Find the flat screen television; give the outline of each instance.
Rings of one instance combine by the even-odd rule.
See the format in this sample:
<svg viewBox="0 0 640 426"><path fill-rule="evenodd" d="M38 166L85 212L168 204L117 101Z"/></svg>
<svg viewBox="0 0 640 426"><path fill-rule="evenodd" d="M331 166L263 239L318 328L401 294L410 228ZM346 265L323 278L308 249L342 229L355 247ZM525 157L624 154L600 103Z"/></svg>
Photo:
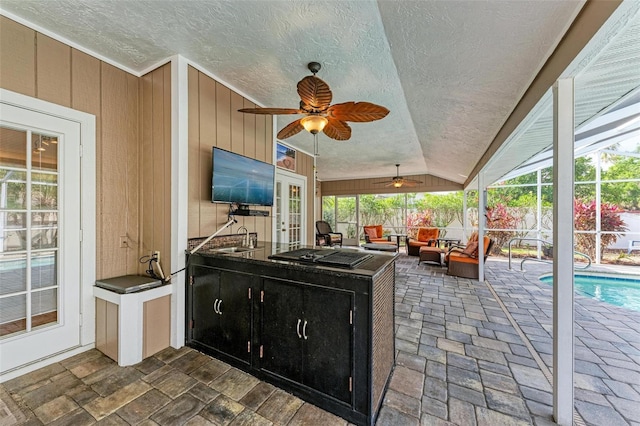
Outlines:
<svg viewBox="0 0 640 426"><path fill-rule="evenodd" d="M274 165L221 149L213 146L212 159L212 202L229 203L235 203L242 205L272 206L274 195L274 181L275 169Z"/></svg>

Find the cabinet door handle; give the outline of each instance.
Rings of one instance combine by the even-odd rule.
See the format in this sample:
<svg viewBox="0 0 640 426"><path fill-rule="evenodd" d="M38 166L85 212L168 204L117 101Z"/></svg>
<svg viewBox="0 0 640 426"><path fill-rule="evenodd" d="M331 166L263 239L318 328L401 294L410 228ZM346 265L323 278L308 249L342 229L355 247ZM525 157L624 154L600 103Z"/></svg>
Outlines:
<svg viewBox="0 0 640 426"><path fill-rule="evenodd" d="M307 321L305 319L303 327L303 331L302 333L305 340L309 339L308 338L308 336L306 334Z"/></svg>
<svg viewBox="0 0 640 426"><path fill-rule="evenodd" d="M299 338L302 338L300 331L300 327L301 319L298 319L298 320L296 328L297 334Z"/></svg>
<svg viewBox="0 0 640 426"><path fill-rule="evenodd" d="M219 299L215 299L214 303L213 304L213 309L215 313L218 313L217 307L217 303Z"/></svg>
<svg viewBox="0 0 640 426"><path fill-rule="evenodd" d="M218 303L218 314L221 315L223 314L221 308L222 302L223 302L221 298Z"/></svg>

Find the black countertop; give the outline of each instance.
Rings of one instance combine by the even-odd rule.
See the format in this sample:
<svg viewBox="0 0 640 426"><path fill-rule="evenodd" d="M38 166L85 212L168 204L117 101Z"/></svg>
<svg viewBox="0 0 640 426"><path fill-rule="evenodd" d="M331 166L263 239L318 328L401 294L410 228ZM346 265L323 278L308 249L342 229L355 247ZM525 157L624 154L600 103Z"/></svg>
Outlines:
<svg viewBox="0 0 640 426"><path fill-rule="evenodd" d="M296 249L291 259L283 260L291 250L288 244L270 243L259 242L257 247L248 251L230 253L218 251L214 249L201 249L192 256L201 256L211 258L218 258L225 263L230 261L253 264L264 264L292 270L298 269L307 271L316 269L325 273L340 275L356 275L373 276L398 257L397 253L370 251L363 252L363 250L342 248L323 248L315 246L302 246ZM320 259L333 253L346 253L351 256L356 253L368 255L366 259L356 265L352 268L331 266L316 262L314 259ZM299 258L298 253L304 253L308 249L309 256L305 259ZM269 258L272 256L283 256L279 259Z"/></svg>

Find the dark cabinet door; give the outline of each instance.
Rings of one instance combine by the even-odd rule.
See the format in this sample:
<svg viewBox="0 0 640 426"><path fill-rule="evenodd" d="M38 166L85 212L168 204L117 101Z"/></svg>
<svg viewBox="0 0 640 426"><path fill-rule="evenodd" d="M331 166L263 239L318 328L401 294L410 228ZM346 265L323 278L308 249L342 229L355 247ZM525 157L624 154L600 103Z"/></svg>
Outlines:
<svg viewBox="0 0 640 426"><path fill-rule="evenodd" d="M264 295L262 304L261 333L263 352L261 364L262 370L300 383L345 402L351 403L353 336L351 320L353 297L351 292L337 290L264 278L263 284Z"/></svg>
<svg viewBox="0 0 640 426"><path fill-rule="evenodd" d="M301 382L302 364L302 342L301 336L302 316L302 290L300 284L265 278L263 282L263 293L261 297L261 344L262 348L261 361L261 369L266 372L298 382Z"/></svg>
<svg viewBox="0 0 640 426"><path fill-rule="evenodd" d="M220 282L220 271L207 267L193 266L192 275L194 277L190 289L192 311L191 324L191 340L195 341L213 348L216 347L220 337L220 319L216 312L216 306L219 300Z"/></svg>
<svg viewBox="0 0 640 426"><path fill-rule="evenodd" d="M259 278L251 275L236 272L220 271L220 287L219 300L217 308L220 324L220 332L218 346L219 350L245 363L250 363L251 357L251 333L252 327L251 290L253 286L259 282Z"/></svg>
<svg viewBox="0 0 640 426"><path fill-rule="evenodd" d="M307 287L304 293L304 320L302 333L304 342L303 363L303 384L346 402L351 402L353 340L352 311L353 296L350 292L322 289Z"/></svg>
<svg viewBox="0 0 640 426"><path fill-rule="evenodd" d="M233 272L207 267L193 266L192 275L191 293L192 319L191 340L200 343L245 363L251 363L251 333L252 321L251 296L250 289L254 286L258 288L259 278L248 274Z"/></svg>

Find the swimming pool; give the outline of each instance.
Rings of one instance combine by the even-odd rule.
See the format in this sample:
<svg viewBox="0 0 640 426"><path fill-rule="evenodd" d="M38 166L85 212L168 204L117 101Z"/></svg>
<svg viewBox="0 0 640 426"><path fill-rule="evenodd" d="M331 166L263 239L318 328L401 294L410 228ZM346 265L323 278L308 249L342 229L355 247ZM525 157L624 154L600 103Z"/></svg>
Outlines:
<svg viewBox="0 0 640 426"><path fill-rule="evenodd" d="M574 282L575 288L578 293L593 299L634 310L640 311L640 276L597 273L581 274L574 274ZM543 283L552 284L552 275L545 275L539 278Z"/></svg>

